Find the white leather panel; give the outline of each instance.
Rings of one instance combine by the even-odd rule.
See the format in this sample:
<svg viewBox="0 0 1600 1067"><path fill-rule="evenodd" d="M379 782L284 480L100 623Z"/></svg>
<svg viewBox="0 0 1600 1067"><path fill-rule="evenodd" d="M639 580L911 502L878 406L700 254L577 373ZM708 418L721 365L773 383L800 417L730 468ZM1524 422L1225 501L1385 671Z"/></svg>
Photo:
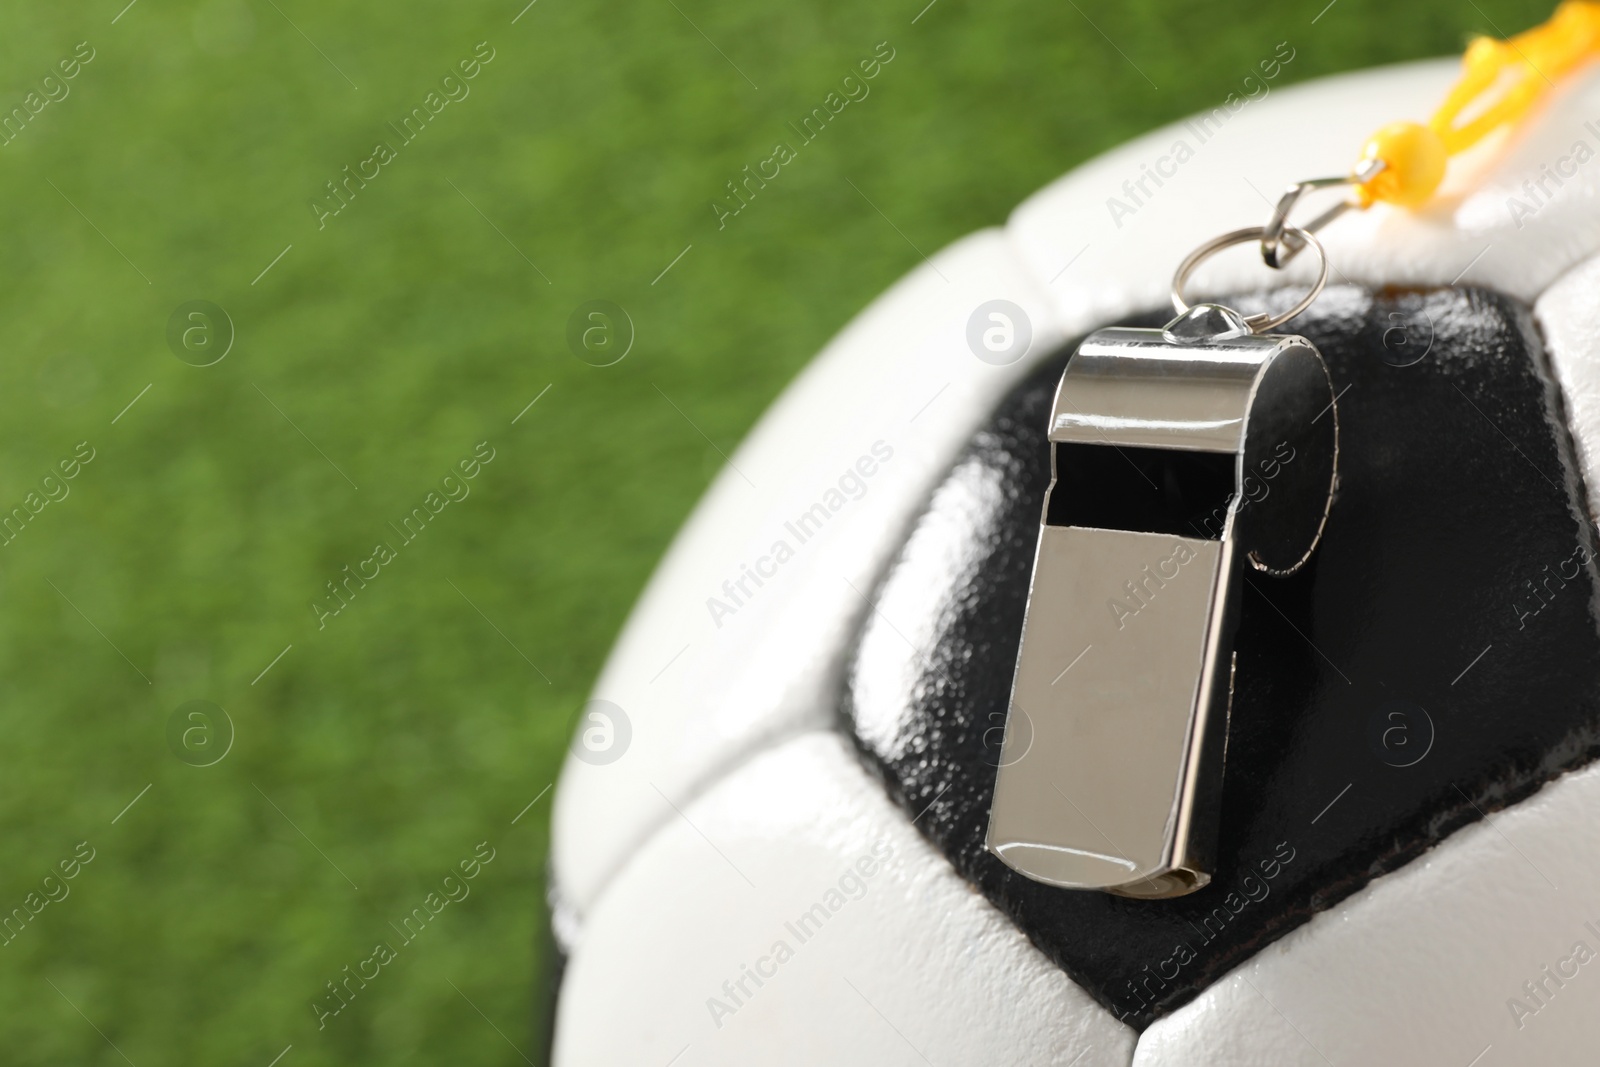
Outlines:
<svg viewBox="0 0 1600 1067"><path fill-rule="evenodd" d="M555 1067L628 1064L685 1067L816 1067L869 1067L947 1065L1126 1067L1135 1035L1095 1003L949 867L833 733L811 733L760 754L677 813L657 798L668 820L595 902L561 990Z"/></svg>
<svg viewBox="0 0 1600 1067"><path fill-rule="evenodd" d="M1427 120L1459 73L1459 60L1440 59L1352 73L1275 90L1221 118L1199 115L1140 137L1068 173L1020 205L1007 227L1027 263L1047 286L1067 332L1076 333L1117 317L1165 303L1173 272L1186 253L1223 231L1264 225L1282 189L1299 180L1347 174L1371 132L1396 119ZM1592 67L1561 83L1548 103L1510 137L1494 136L1455 163L1436 202L1420 213L1381 205L1344 216L1321 233L1332 265L1330 280L1377 286L1475 284L1496 288L1530 302L1556 278L1600 248L1600 68ZM1247 244L1202 267L1192 293L1204 295L1282 284L1286 273L1269 271ZM1314 256L1308 253L1289 267L1287 277L1308 282ZM1337 194L1325 193L1309 209L1315 215ZM1157 187L1149 168L1170 172Z"/></svg>
<svg viewBox="0 0 1600 1067"><path fill-rule="evenodd" d="M1284 1067L1371 1064L1449 1067L1591 1063L1600 1037L1600 897L1593 888L1600 883L1600 766L1591 766L1552 782L1532 798L1460 831L1410 865L1386 876L1266 949L1203 992L1199 998L1148 1028L1138 1044L1134 1067Z"/></svg>

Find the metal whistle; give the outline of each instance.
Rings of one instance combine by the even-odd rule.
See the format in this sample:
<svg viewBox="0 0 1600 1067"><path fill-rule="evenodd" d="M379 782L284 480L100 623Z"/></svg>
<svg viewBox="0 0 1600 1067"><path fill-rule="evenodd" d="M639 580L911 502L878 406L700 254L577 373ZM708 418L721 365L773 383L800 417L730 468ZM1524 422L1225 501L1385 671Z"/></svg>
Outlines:
<svg viewBox="0 0 1600 1067"><path fill-rule="evenodd" d="M1318 543L1332 501L1337 455L1337 415L1330 377L1316 348L1299 336L1254 334L1246 320L1227 308L1202 303L1160 329L1105 329L1090 335L1072 356L1058 386L1048 432L1052 464L987 834L987 847L1012 869L1045 884L1147 898L1177 897L1207 885L1213 867L1234 671L1233 642L1242 562L1270 575L1285 576L1303 567Z"/></svg>

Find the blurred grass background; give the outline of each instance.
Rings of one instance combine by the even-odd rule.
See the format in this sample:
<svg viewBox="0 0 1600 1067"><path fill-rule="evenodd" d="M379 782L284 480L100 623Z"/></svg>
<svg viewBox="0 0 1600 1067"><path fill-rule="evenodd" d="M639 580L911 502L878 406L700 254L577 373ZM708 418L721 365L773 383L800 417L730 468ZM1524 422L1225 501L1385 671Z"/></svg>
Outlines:
<svg viewBox="0 0 1600 1067"><path fill-rule="evenodd" d="M0 552L0 715L0 913L10 913L84 840L96 858L0 951L0 1059L17 1064L253 1064L314 1065L510 1064L542 1057L543 883L550 793L578 707L638 589L721 459L684 415L727 452L828 336L920 257L985 224L1073 165L1148 128L1218 102L1285 39L1297 53L1273 87L1328 73L1459 50L1470 32L1515 32L1547 17L1548 4L1518 0L1256 4L1159 0L1051 3L804 0L779 6L707 0L316 3L300 0L93 0L77 5L8 5L0 15L0 113L19 105L84 40L96 57L0 151L0 323L0 509L16 506L83 440L96 458ZM896 56L856 102L720 232L709 204L883 40ZM496 459L322 631L309 606L346 563L354 565L481 440ZM485 40L495 59L322 230L308 205L447 74ZM323 1030L310 1005L485 840L497 858ZM625 306L638 338L622 363L596 369L566 350L567 316L592 298ZM198 298L224 306L238 334L224 361L198 369L168 351L165 325L177 305ZM205 768L179 761L165 740L173 709L196 698L225 707L237 734L225 759Z"/></svg>

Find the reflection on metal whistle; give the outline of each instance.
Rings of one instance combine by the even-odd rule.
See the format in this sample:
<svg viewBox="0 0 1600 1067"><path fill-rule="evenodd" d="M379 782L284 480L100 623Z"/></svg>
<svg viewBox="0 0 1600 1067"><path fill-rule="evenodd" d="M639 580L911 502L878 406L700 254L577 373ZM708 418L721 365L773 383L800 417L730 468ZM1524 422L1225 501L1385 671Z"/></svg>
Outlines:
<svg viewBox="0 0 1600 1067"><path fill-rule="evenodd" d="M1152 898L1182 895L1207 884L1213 864L1232 686L1240 563L1278 577L1296 572L1314 552L1331 504L1337 454L1337 416L1331 382L1318 352L1303 337L1254 335L1233 311L1200 304L1160 330L1107 329L1088 336L1070 360L1057 391L1049 429L1053 478L1046 500L989 823L987 847L1010 867L1041 883ZM1273 482L1270 494L1246 496L1246 477Z"/></svg>

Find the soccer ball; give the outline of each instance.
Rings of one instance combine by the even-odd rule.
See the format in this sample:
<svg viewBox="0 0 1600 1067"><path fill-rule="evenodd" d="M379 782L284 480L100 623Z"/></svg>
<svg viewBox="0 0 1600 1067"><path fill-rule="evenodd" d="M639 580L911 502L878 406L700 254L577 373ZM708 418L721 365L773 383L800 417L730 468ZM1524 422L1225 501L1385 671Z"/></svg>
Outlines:
<svg viewBox="0 0 1600 1067"><path fill-rule="evenodd" d="M566 961L557 1004L554 1064L964 1064L1181 1065L1577 1063L1600 1034L1588 984L1600 985L1600 854L1592 814L1600 809L1600 599L1590 498L1600 491L1600 166L1587 166L1600 146L1600 75L1581 73L1517 131L1464 159L1429 210L1353 213L1324 232L1334 282L1313 309L1285 327L1319 346L1340 396L1340 477L1323 547L1300 575L1246 582L1216 868L1210 886L1175 900L1128 899L1031 883L985 851L983 840L1048 462L1043 422L1072 339L1119 319L1161 324L1172 267L1218 231L1262 222L1287 183L1345 171L1366 135L1390 120L1428 115L1458 74L1452 60L1326 78L1161 130L1080 167L1019 206L1007 225L952 244L863 311L775 403L710 489L646 588L587 705L556 797L551 894L554 933ZM1247 311L1288 306L1313 267L1304 255L1266 292L1248 249L1200 273L1194 287Z"/></svg>

